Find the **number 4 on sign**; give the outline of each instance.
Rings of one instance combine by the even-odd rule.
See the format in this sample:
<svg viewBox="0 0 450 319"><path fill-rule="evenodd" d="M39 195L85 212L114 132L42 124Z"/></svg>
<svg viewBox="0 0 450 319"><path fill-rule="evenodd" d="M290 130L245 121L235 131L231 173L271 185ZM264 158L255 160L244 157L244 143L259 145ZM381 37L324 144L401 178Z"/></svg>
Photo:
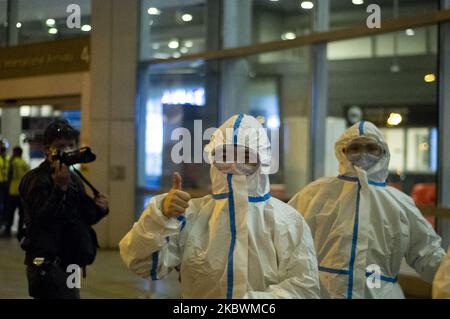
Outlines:
<svg viewBox="0 0 450 319"><path fill-rule="evenodd" d="M372 29L377 28L377 29L381 28L381 9L379 5L375 4L370 4L367 8L367 13L371 13L370 14L367 19L366 23L368 28Z"/></svg>

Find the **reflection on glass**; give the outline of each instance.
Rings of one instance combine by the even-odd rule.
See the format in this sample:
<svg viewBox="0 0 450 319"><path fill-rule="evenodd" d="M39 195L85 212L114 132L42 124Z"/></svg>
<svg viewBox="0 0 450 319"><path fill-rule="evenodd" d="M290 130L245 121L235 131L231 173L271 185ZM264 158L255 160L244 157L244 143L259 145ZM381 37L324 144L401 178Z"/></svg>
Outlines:
<svg viewBox="0 0 450 319"><path fill-rule="evenodd" d="M251 11L248 18L253 21L253 43L260 43L283 40L292 40L299 36L306 35L311 33L311 25L313 17L314 7L314 3L310 1L288 0L280 1L254 0Z"/></svg>
<svg viewBox="0 0 450 319"><path fill-rule="evenodd" d="M207 50L207 36L218 36L210 26L207 17L211 16L211 10L219 10L222 17L222 48L229 48L281 40L289 41L301 36L311 34L317 7L314 1L285 0L281 1L257 0L245 1L226 0L221 7L210 8L214 0L192 0L180 2L157 0L143 0L141 8L141 37L142 41L141 60L176 58L186 54L202 52ZM435 32L426 32L426 29L408 29L399 33L388 35L382 35L372 38L349 40L333 43L330 47L330 60L349 58L369 58L373 56L411 55L424 54L427 49L427 42L434 48L436 41ZM330 0L330 30L366 24L369 14L367 10L368 2L352 0ZM439 10L439 0L382 0L377 2L380 7L383 21L389 19L413 16ZM355 52L351 47L358 47ZM399 51L395 51L398 45Z"/></svg>
<svg viewBox="0 0 450 319"><path fill-rule="evenodd" d="M88 35L91 29L90 22L91 0L79 0L75 1L67 0L45 0L45 6L42 1L17 0L12 2L14 6L17 5L17 16L11 17L11 21L14 21L12 33L12 41L11 45L52 41L62 39L79 37ZM80 21L81 23L79 28L72 28L68 26L67 21L70 14L75 12L67 9L70 4L75 4L79 6L81 17ZM2 11L0 7L0 15Z"/></svg>
<svg viewBox="0 0 450 319"><path fill-rule="evenodd" d="M209 166L201 162L203 146L207 141L202 139L204 130L217 125L217 106L209 103L207 99L208 94L213 94L214 88L208 84L214 80L214 75L205 75L205 66L202 61L196 61L169 65L153 65L146 71L141 88L142 103L145 103L145 113L139 125L143 127L145 132L139 145L145 145L145 149L137 151L140 155L138 161L143 162L142 171L139 175L146 177L139 180L139 187L146 189L165 189L171 186L173 172L178 171L183 177L184 187L192 189L207 189L209 182ZM187 162L180 162L174 159L179 155ZM176 131L183 127L182 133L189 136L180 136ZM196 154L200 156L200 163L197 162ZM203 131L198 133L196 124ZM178 151L177 147L183 145L182 149Z"/></svg>
<svg viewBox="0 0 450 319"><path fill-rule="evenodd" d="M0 0L0 47L3 47L7 45L7 0Z"/></svg>
<svg viewBox="0 0 450 319"><path fill-rule="evenodd" d="M375 2L374 1L352 0L330 0L330 26L331 30L349 27L356 25L366 24L367 18L371 15L367 11L369 3L370 4L374 3L380 6L382 22L383 21L390 19L414 16L431 12L439 9L439 0L379 0ZM415 33L414 31L408 30L404 30L409 34Z"/></svg>
<svg viewBox="0 0 450 319"><path fill-rule="evenodd" d="M185 54L191 54L200 52L206 50L205 39L205 28L206 0L185 1L181 2L155 0L144 0L141 3L141 60L177 58Z"/></svg>
<svg viewBox="0 0 450 319"><path fill-rule="evenodd" d="M382 129L391 152L390 173L389 182L410 195L416 184L427 183L435 183L437 160L437 128L438 118L437 83L436 76L438 67L436 40L438 31L436 25L412 30L408 29L399 32L332 43L328 43L329 76L328 117L344 119L347 126L360 120L371 121ZM330 154L333 150L330 143L325 154ZM329 123L326 130L336 130Z"/></svg>
<svg viewBox="0 0 450 319"><path fill-rule="evenodd" d="M246 113L257 117L269 131L269 135L278 131L280 132L279 149L280 166L278 172L270 176L273 195L285 199L297 192L309 182L309 116L310 112L309 95L309 56L310 48L303 48L260 54L238 59L222 60L221 65L221 101L223 117L225 119L237 113Z"/></svg>
<svg viewBox="0 0 450 319"><path fill-rule="evenodd" d="M333 61L342 60L355 59L392 58L433 54L437 54L437 26L431 26L429 27L417 28L412 35L408 35L405 31L383 34L370 37L365 37L347 40L332 42L328 44L328 59Z"/></svg>

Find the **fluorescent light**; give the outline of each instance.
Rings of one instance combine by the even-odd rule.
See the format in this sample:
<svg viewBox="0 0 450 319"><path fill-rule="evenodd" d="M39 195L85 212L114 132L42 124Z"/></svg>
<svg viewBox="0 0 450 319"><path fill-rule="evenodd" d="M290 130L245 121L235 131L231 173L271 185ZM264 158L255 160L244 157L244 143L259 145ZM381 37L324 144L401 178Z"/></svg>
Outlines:
<svg viewBox="0 0 450 319"><path fill-rule="evenodd" d="M91 31L91 26L89 25L83 25L81 28L82 31L87 32Z"/></svg>
<svg viewBox="0 0 450 319"><path fill-rule="evenodd" d="M25 105L20 107L20 113L21 117L29 117L31 114L31 107L27 105Z"/></svg>
<svg viewBox="0 0 450 319"><path fill-rule="evenodd" d="M270 0L270 2L278 2L280 0Z"/></svg>
<svg viewBox="0 0 450 319"><path fill-rule="evenodd" d="M414 36L415 34L415 33L414 29L407 29L405 32L407 36Z"/></svg>
<svg viewBox="0 0 450 319"><path fill-rule="evenodd" d="M17 24L16 22L16 27L19 28L23 27L22 26L22 25L19 21Z"/></svg>
<svg viewBox="0 0 450 319"><path fill-rule="evenodd" d="M56 23L55 19L50 18L46 20L46 25L52 27L50 26L54 26Z"/></svg>
<svg viewBox="0 0 450 319"><path fill-rule="evenodd" d="M177 40L173 40L169 42L168 47L172 49L177 49L179 46L179 42Z"/></svg>
<svg viewBox="0 0 450 319"><path fill-rule="evenodd" d="M59 31L55 28L50 28L48 31L49 34L57 34L58 32Z"/></svg>
<svg viewBox="0 0 450 319"><path fill-rule="evenodd" d="M161 10L158 10L160 9L154 7L150 7L147 12L148 12L149 15L159 15L161 14Z"/></svg>
<svg viewBox="0 0 450 319"><path fill-rule="evenodd" d="M424 81L427 83L431 83L436 81L436 75L431 73L432 74L428 74L424 76Z"/></svg>
<svg viewBox="0 0 450 319"><path fill-rule="evenodd" d="M188 40L184 42L184 46L187 48L189 48L193 47L194 43L192 42L194 41Z"/></svg>
<svg viewBox="0 0 450 319"><path fill-rule="evenodd" d="M41 106L40 115L43 117L50 117L53 113L53 106L49 105L43 105Z"/></svg>
<svg viewBox="0 0 450 319"><path fill-rule="evenodd" d="M304 10L309 10L314 8L314 3L310 1L302 1L301 4L301 8L306 9Z"/></svg>
<svg viewBox="0 0 450 319"><path fill-rule="evenodd" d="M284 33L283 33L281 37L283 41L284 40L292 40L296 38L296 34L293 32L286 32Z"/></svg>
<svg viewBox="0 0 450 319"><path fill-rule="evenodd" d="M352 0L352 3L355 5L360 5L364 4L364 0Z"/></svg>
<svg viewBox="0 0 450 319"><path fill-rule="evenodd" d="M193 16L191 14L187 13L183 14L181 17L182 21L187 22L191 22L193 20Z"/></svg>

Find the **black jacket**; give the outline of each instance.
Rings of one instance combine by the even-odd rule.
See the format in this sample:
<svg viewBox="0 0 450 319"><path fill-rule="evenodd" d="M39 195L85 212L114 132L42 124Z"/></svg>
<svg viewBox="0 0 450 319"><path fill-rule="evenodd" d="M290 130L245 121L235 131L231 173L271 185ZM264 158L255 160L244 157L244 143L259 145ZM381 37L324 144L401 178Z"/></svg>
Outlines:
<svg viewBox="0 0 450 319"><path fill-rule="evenodd" d="M44 161L40 166L27 173L22 180L19 187L19 191L24 211L24 220L26 228L26 253L25 264L31 265L35 257L43 257L50 260L57 258L61 259L61 265L67 265L71 263L71 241L78 240L67 235L74 225L84 224L90 226L100 221L109 212L103 212L95 203L93 199L86 194L84 187L78 176L71 172L71 181L66 192L64 192L54 184L52 177L52 169L50 161Z"/></svg>

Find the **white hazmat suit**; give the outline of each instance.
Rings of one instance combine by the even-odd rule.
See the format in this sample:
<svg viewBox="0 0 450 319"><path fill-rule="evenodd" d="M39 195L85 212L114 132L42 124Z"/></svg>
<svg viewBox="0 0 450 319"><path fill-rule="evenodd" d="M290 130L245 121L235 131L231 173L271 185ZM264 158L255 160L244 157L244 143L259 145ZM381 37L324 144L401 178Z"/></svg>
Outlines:
<svg viewBox="0 0 450 319"><path fill-rule="evenodd" d="M424 280L431 283L442 258L445 253L441 246L441 240L429 223L425 220L411 198L398 190L385 184L388 174L388 166L390 158L389 150L378 127L369 122L360 122L347 130L335 144L335 151L339 164L340 177L324 177L312 183L298 193L289 203L302 213L311 229L317 252L322 298L404 298L403 292L396 279L404 256L409 265L413 267ZM373 137L384 151L379 161L366 171L354 166L347 158L343 150L352 140L361 137Z"/></svg>
<svg viewBox="0 0 450 319"><path fill-rule="evenodd" d="M162 214L161 207L165 195L157 196L152 199L139 220L120 242L120 252L123 260L130 269L142 277L150 277L154 280L162 278L175 268L180 267L182 298L320 298L317 261L309 227L295 209L269 195L269 177L262 172L270 165L270 144L266 133L255 118L245 115L237 115L225 122L213 136L210 143L205 149L211 156L212 151L224 145L238 145L251 148L256 144L260 165L257 172L249 176L223 174L213 164L210 170L213 194L200 199L194 199L190 201L184 218L168 219ZM253 130L251 134L246 134L246 130Z"/></svg>

